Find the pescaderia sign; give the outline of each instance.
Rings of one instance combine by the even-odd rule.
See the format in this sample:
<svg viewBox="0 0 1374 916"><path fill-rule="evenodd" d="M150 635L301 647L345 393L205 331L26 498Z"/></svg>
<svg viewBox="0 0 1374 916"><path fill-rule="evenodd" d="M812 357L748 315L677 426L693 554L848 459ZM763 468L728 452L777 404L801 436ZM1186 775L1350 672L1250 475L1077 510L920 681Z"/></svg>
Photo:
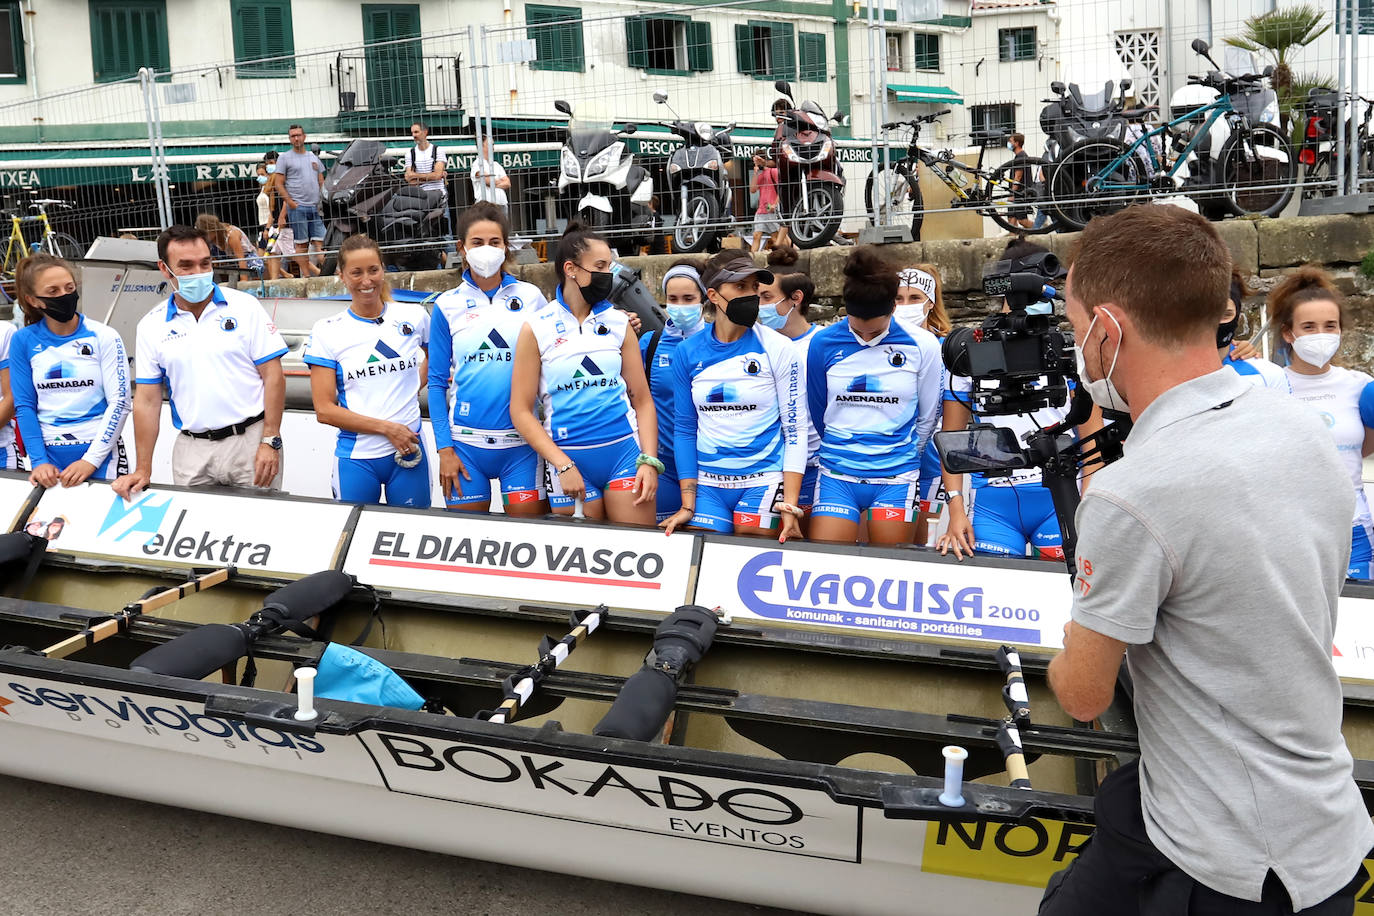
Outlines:
<svg viewBox="0 0 1374 916"><path fill-rule="evenodd" d="M859 808L836 803L824 792L685 774L669 774L626 765L523 752L427 736L369 732L361 735L391 791L566 820L777 853L858 862Z"/></svg>
<svg viewBox="0 0 1374 916"><path fill-rule="evenodd" d="M289 504L261 497L198 493L180 490L149 488L126 501L104 483L90 483L70 488L54 487L46 491L26 523L25 530L49 537L48 551L110 559L124 559L141 566L207 567L233 565L243 572L293 578L333 567L352 508L345 504L292 500Z"/></svg>
<svg viewBox="0 0 1374 916"><path fill-rule="evenodd" d="M366 584L390 589L506 598L512 600L607 606L669 613L686 600L694 540L690 537L664 537L661 533L569 524L525 523L433 513L412 513L365 510L357 522L344 569Z"/></svg>
<svg viewBox="0 0 1374 916"><path fill-rule="evenodd" d="M733 616L795 628L831 628L877 634L983 641L1055 648L1062 647L1062 628L1068 619L1071 600L1068 576L1057 570L1038 571L940 563L912 559L708 542L703 549L695 603L728 609Z"/></svg>

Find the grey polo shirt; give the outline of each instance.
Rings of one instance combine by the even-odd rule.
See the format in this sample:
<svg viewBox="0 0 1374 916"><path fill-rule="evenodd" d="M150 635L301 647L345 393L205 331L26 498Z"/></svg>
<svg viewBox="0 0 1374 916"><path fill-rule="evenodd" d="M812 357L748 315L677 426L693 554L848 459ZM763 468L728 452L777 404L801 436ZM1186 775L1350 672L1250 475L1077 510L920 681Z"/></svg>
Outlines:
<svg viewBox="0 0 1374 916"><path fill-rule="evenodd" d="M1283 392L1253 387L1227 367L1171 389L1147 407L1127 439L1124 458L1096 473L1076 515L1080 538L1072 617L1077 624L1126 643L1141 745L1142 808L1148 835L1162 853L1200 883L1227 895L1258 901L1267 871L1275 871L1300 911L1344 887L1374 843L1374 828L1352 777L1352 759L1340 731L1343 694L1331 658L1338 599L1347 568L1353 500L1348 478L1318 416Z"/></svg>

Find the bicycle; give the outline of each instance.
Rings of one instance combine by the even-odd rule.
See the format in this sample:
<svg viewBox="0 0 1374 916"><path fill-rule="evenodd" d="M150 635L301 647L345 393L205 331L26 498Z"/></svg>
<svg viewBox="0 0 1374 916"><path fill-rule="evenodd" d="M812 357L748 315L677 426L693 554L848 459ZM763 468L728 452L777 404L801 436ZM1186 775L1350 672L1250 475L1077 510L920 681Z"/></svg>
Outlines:
<svg viewBox="0 0 1374 916"><path fill-rule="evenodd" d="M956 160L951 150L933 152L918 145L921 125L933 123L951 111L946 110L905 121L892 122L882 125L884 132L904 127L912 131L905 155L886 168L877 161L865 185L865 207L872 213L875 184L884 201L884 211L897 217L893 222L903 221L910 211L912 239L919 240L924 218L924 201L917 174L917 164L922 164L952 192L954 208L973 208L1007 231L1020 234L1041 234L1055 229L1052 221L1039 229L1024 228L1014 221L1026 218L1044 197L1044 182L1035 176L1049 164L1042 158L1028 157L1003 164L989 172L982 168L986 146L980 142L977 164L970 166Z"/></svg>
<svg viewBox="0 0 1374 916"><path fill-rule="evenodd" d="M1066 227L1079 231L1095 216L1116 212L1150 193L1177 194L1185 181L1196 181L1205 197L1217 197L1234 215L1278 215L1292 198L1297 180L1295 161L1288 141L1273 125L1253 124L1232 105L1231 94L1261 91L1262 74L1231 77L1214 70L1204 77L1188 77L1191 84L1208 86L1220 92L1216 99L1141 133L1129 144L1106 138L1082 140L1065 151L1053 168L1049 179L1050 205ZM1198 150L1223 118L1226 139L1214 159ZM1176 129L1187 142L1170 163L1160 156ZM1146 109L1122 113L1129 119L1144 117ZM1193 175L1191 168L1205 169L1212 174ZM1146 168L1154 172L1153 176L1141 175Z"/></svg>
<svg viewBox="0 0 1374 916"><path fill-rule="evenodd" d="M0 263L0 282L12 284L19 261L30 253L45 252L69 260L78 260L83 256L84 250L78 241L71 235L53 230L46 210L50 206L71 210L74 206L71 202L53 199L35 199L28 208L37 211L37 215L24 216L15 210L2 211L10 219L11 231L5 251L4 258ZM38 241L31 243L26 240L23 227L35 223L42 227L42 233Z"/></svg>
<svg viewBox="0 0 1374 916"><path fill-rule="evenodd" d="M1336 194L1335 184L1336 124L1339 96L1333 89L1316 88L1309 91L1308 97L1294 104L1294 110L1301 113L1301 138L1298 160L1302 168L1302 198L1306 199L1332 197ZM1346 121L1346 144L1358 143L1358 177L1360 186L1374 176L1374 138L1370 134L1371 119L1374 115L1374 100L1359 96L1351 96L1351 103L1364 102L1365 110L1357 128L1352 117Z"/></svg>

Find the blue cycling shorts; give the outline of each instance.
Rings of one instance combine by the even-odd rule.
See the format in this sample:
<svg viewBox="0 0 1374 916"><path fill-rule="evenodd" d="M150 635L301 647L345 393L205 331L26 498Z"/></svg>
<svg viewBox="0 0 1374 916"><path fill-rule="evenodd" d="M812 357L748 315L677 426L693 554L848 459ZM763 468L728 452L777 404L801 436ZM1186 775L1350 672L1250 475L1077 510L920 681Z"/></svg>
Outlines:
<svg viewBox="0 0 1374 916"><path fill-rule="evenodd" d="M447 499L447 506L458 506L485 503L492 501L491 480L498 481L503 505L531 502L544 498L540 482L540 460L533 448L526 444L504 448L486 448L470 443L455 441L452 446L471 480L459 474L460 496L455 494Z"/></svg>
<svg viewBox="0 0 1374 916"><path fill-rule="evenodd" d="M661 522L669 518L682 508L681 491L674 458L664 459L665 470L659 474L658 485L656 493L656 521Z"/></svg>
<svg viewBox="0 0 1374 916"><path fill-rule="evenodd" d="M1347 578L1367 580L1371 578L1371 562L1374 558L1374 545L1371 538L1372 533L1369 526L1362 524L1355 524L1352 530L1352 544Z"/></svg>
<svg viewBox="0 0 1374 916"><path fill-rule="evenodd" d="M563 448L575 465L583 479L586 491L584 502L591 502L602 498L606 490L632 490L637 472L636 460L641 452L635 436L631 435L610 443L593 446ZM564 495L556 468L546 464L550 505L555 508L566 508L574 505L574 499Z"/></svg>
<svg viewBox="0 0 1374 916"><path fill-rule="evenodd" d="M77 443L73 444L44 444L44 451L49 461L61 472L76 461L84 459L91 443ZM109 480L128 472L127 458L122 441L117 441L106 459L88 479L95 480Z"/></svg>
<svg viewBox="0 0 1374 916"><path fill-rule="evenodd" d="M822 472L816 501L811 511L812 517L838 517L857 524L865 512L869 511L874 521L914 521L918 484L913 481L863 482L844 480Z"/></svg>
<svg viewBox="0 0 1374 916"><path fill-rule="evenodd" d="M698 484L696 508L690 525L703 529L723 533L732 533L737 526L767 529L776 529L780 523L777 507L783 500L783 484L780 482L746 488L724 488Z"/></svg>
<svg viewBox="0 0 1374 916"><path fill-rule="evenodd" d="M18 469L18 455L16 447L11 445L6 447L0 448L0 469L9 470L14 470Z"/></svg>
<svg viewBox="0 0 1374 916"><path fill-rule="evenodd" d="M816 501L820 471L819 465L808 465L804 473L798 500L798 508L809 511Z"/></svg>
<svg viewBox="0 0 1374 916"><path fill-rule="evenodd" d="M396 463L394 456L390 455L373 458L335 458L332 485L335 499L350 503L382 504L384 489L386 505L427 508L431 505L431 491L427 457L422 448L420 464L412 468L405 468Z"/></svg>
<svg viewBox="0 0 1374 916"><path fill-rule="evenodd" d="M1028 545L1035 549L1035 555L1045 559L1063 559L1061 534L1049 490L1037 483L1024 486L984 486L976 490L972 517L975 552L992 555L1026 557Z"/></svg>

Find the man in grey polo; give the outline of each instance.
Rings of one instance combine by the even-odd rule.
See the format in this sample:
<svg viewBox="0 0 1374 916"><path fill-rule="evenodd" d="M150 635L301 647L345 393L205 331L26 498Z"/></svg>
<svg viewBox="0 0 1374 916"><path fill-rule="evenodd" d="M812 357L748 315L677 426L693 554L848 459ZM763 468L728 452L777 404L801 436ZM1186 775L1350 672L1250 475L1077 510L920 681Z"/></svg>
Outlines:
<svg viewBox="0 0 1374 916"><path fill-rule="evenodd" d="M1049 683L1070 716L1091 721L1111 703L1123 653L1133 680L1141 759L1106 778L1096 800L1097 831L1074 864L1052 879L1040 908L1042 916L1111 913L1350 913L1363 879L1362 860L1374 844L1374 829L1352 776L1352 760L1340 731L1343 693L1330 659L1338 602L1345 572L1352 496L1320 420L1283 392L1255 388L1220 364L1214 337L1229 289L1230 253L1206 220L1178 208L1144 204L1092 222L1082 236L1067 287L1066 310L1081 348L1080 379L1100 406L1128 410L1134 422L1121 460L1095 473L1076 516L1079 537L1072 620L1065 628L1065 648L1050 665ZM1262 520L1276 518L1300 537L1279 537Z"/></svg>
<svg viewBox="0 0 1374 916"><path fill-rule="evenodd" d="M308 251L319 252L326 234L319 208L325 171L320 159L306 148L306 132L300 124L292 124L287 131L291 149L279 154L275 174L276 188L287 207L287 219L293 233L297 256L293 258L301 272L302 280L310 277Z"/></svg>

